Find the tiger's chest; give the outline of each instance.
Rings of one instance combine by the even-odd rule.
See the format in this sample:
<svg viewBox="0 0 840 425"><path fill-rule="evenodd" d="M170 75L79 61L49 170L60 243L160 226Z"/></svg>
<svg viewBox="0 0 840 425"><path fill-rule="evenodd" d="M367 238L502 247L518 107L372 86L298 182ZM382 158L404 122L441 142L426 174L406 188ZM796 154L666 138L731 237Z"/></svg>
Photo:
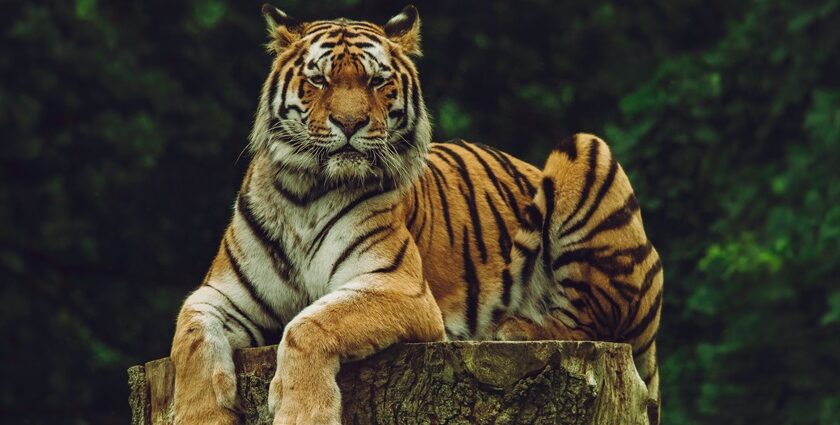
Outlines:
<svg viewBox="0 0 840 425"><path fill-rule="evenodd" d="M262 238L251 230L244 219L234 220L233 225L244 254L246 267L261 292L266 295L275 310L287 321L316 300L330 293L371 267L374 258L359 254L358 244L354 244L358 237L377 225L371 218L370 212L392 211L397 195L374 189L350 193L339 191L328 193L304 205L299 205L274 192L266 191L252 193L251 200L266 234Z"/></svg>

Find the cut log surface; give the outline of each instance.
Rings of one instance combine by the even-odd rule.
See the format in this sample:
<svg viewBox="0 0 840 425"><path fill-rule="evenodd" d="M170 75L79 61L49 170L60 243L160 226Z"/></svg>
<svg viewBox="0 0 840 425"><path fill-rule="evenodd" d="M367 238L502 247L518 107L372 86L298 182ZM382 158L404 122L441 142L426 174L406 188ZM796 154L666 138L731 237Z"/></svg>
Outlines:
<svg viewBox="0 0 840 425"><path fill-rule="evenodd" d="M348 424L634 424L650 424L648 411L655 412L656 408L634 366L630 346L626 344L595 342L538 341L534 342L453 342L397 345L363 360L344 364L337 377L343 398L343 423ZM172 424L172 394L174 383L174 370L168 358L129 368L130 403L133 425ZM276 346L240 350L235 355L238 379L238 394L245 412L242 417L244 425L271 424L272 415L267 410L268 385L275 371Z"/></svg>

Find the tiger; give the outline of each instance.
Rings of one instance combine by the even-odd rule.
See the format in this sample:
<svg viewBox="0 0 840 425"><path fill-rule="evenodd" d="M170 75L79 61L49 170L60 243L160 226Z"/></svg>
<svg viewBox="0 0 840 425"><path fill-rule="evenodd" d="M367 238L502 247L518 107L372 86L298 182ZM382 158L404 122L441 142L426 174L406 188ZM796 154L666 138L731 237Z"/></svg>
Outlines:
<svg viewBox="0 0 840 425"><path fill-rule="evenodd" d="M335 377L342 361L366 357L398 342L429 342L453 340L598 340L630 343L638 375L657 398L659 378L656 360L656 339L662 301L663 271L659 256L644 232L640 208L627 177L603 139L582 132L558 142L541 169L490 146L457 140L435 144L415 62L422 55L419 12L410 5L383 25L345 19L300 22L270 4L262 7L269 34L268 51L274 58L260 95L248 147L250 161L217 252L201 285L187 296L178 314L171 354L174 371L174 424L236 424L239 418L233 350L277 343L277 369L269 385L268 408L275 424L340 424L342 399Z"/></svg>

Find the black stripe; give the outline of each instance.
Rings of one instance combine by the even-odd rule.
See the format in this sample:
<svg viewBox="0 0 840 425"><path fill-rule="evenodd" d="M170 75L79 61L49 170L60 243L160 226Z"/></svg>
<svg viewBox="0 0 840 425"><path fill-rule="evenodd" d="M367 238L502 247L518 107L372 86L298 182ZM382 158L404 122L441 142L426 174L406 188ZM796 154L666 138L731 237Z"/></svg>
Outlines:
<svg viewBox="0 0 840 425"><path fill-rule="evenodd" d="M474 231L476 242L481 258L482 263L486 263L488 258L487 251L482 232L481 223L481 219L478 212L474 185L469 175L467 167L462 157L452 150L444 146L438 145L438 148L449 155L458 165L457 169L467 187L469 194L465 197L465 201L468 207Z"/></svg>
<svg viewBox="0 0 840 425"><path fill-rule="evenodd" d="M359 220L360 223L365 223L369 220L373 219L373 217L380 215L384 213L393 211L396 207L396 204L393 204L388 207L383 208L379 209L373 210L366 216Z"/></svg>
<svg viewBox="0 0 840 425"><path fill-rule="evenodd" d="M554 150L564 154L572 161L576 160L577 156L577 151L576 136L572 135L562 140L555 146Z"/></svg>
<svg viewBox="0 0 840 425"><path fill-rule="evenodd" d="M309 46L313 46L315 45L328 35L328 29L323 29L319 26L314 29L315 30L307 31L306 37L310 37ZM300 56L301 58L304 56Z"/></svg>
<svg viewBox="0 0 840 425"><path fill-rule="evenodd" d="M368 42L357 42L353 43L348 41L347 46L354 47L361 49L370 48L374 47L376 46L372 43Z"/></svg>
<svg viewBox="0 0 840 425"><path fill-rule="evenodd" d="M249 198L244 191L240 191L237 203L237 210L241 215L251 232L260 243L272 261L274 270L278 273L279 278L286 283L294 290L298 292L300 291L296 284L294 277L296 273L292 264L282 245L271 238L260 224L255 215L251 207Z"/></svg>
<svg viewBox="0 0 840 425"><path fill-rule="evenodd" d="M623 334L626 329L633 324L635 320L642 301L651 287L656 277L662 270L662 266L661 261L657 258L653 265L651 267L646 273L639 290L637 301L631 306L631 311L627 314L626 319L619 328L620 332ZM661 297L661 288L659 294Z"/></svg>
<svg viewBox="0 0 840 425"><path fill-rule="evenodd" d="M355 29L362 28L372 32L378 37L383 36L379 33L381 32L381 28L369 23L357 21L349 25Z"/></svg>
<svg viewBox="0 0 840 425"><path fill-rule="evenodd" d="M440 179L443 179L444 185L446 181L445 177L435 164L431 162L427 163L431 170L440 199L450 244L450 246L454 245L454 233L451 220L448 201Z"/></svg>
<svg viewBox="0 0 840 425"><path fill-rule="evenodd" d="M635 326L624 333L622 335L625 341L631 341L644 333L655 319L659 316L659 311L662 299L662 292L659 290L654 301L643 318Z"/></svg>
<svg viewBox="0 0 840 425"><path fill-rule="evenodd" d="M360 27L356 27L351 29L349 28L345 29L342 36L342 40L344 44L350 44L344 39L348 38L367 37L368 39L377 40L377 38L382 36L373 31L370 31L364 28Z"/></svg>
<svg viewBox="0 0 840 425"><path fill-rule="evenodd" d="M502 302L504 306L508 306L510 302L511 295L511 291L513 280L509 268L505 268L502 273L502 281L503 287L502 298Z"/></svg>
<svg viewBox="0 0 840 425"><path fill-rule="evenodd" d="M397 143L390 145L395 149L397 153L402 154L417 146L417 133L418 129L414 127L414 129L395 141Z"/></svg>
<svg viewBox="0 0 840 425"><path fill-rule="evenodd" d="M554 270L572 263L581 262L586 262L594 266L599 258L595 255L604 252L610 248L606 247L590 247L588 248L583 248L565 252L559 255L552 263L552 269Z"/></svg>
<svg viewBox="0 0 840 425"><path fill-rule="evenodd" d="M527 193L529 187L533 188L525 177L515 169L512 163L505 157L503 153L489 146L480 144L472 144L481 149L495 159L496 161L513 179L521 193ZM493 183L497 190L501 189L504 193L503 197L515 215L520 227L527 229L532 229L533 227L529 225L527 220L525 220L519 208L517 200L508 186L495 176L491 176L495 180ZM479 157L476 152L471 151L483 164L489 175L489 165ZM465 147L468 145L460 141L454 142ZM523 185L522 181L526 182Z"/></svg>
<svg viewBox="0 0 840 425"><path fill-rule="evenodd" d="M395 229L392 227L390 232L384 234L376 239L372 240L367 246L361 249L358 255L361 256L367 252L379 243L389 238L393 233Z"/></svg>
<svg viewBox="0 0 840 425"><path fill-rule="evenodd" d="M631 193L626 201L620 208L613 212L588 232L586 236L579 240L578 243L590 240L593 237L602 232L613 230L624 227L629 224L635 214L639 209L639 205L635 196Z"/></svg>
<svg viewBox="0 0 840 425"><path fill-rule="evenodd" d="M283 90L281 94L281 102L280 107L278 111L278 114L281 118L285 116L284 112L285 108L286 100L290 82L294 71L294 67L290 67L286 72L284 76L284 83Z"/></svg>
<svg viewBox="0 0 840 425"><path fill-rule="evenodd" d="M480 284L473 261L472 260L467 226L465 225L463 229L463 244L464 272L464 278L467 284L466 299L466 319L470 333L470 335L475 335L477 328L478 308Z"/></svg>
<svg viewBox="0 0 840 425"><path fill-rule="evenodd" d="M551 268L554 270L569 264L582 262L611 277L619 275L627 275L633 272L636 266L642 262L652 251L652 246L646 246L649 244L644 244L637 247L619 250L615 250L607 255L601 255L608 251L611 247L605 246L591 247L581 248L565 252L558 256L552 263Z"/></svg>
<svg viewBox="0 0 840 425"><path fill-rule="evenodd" d="M610 279L610 284L619 294L626 302L632 302L635 300L639 290L640 289L630 283L615 279Z"/></svg>
<svg viewBox="0 0 840 425"><path fill-rule="evenodd" d="M395 257L392 261L391 264L385 267L382 267L372 271L369 273L390 273L396 271L401 265L405 255L409 241L409 238L406 238L402 244L401 247Z"/></svg>
<svg viewBox="0 0 840 425"><path fill-rule="evenodd" d="M301 102L304 102L306 84L304 83L305 79L305 77L303 73L303 69L301 66L300 70L298 84L298 97Z"/></svg>
<svg viewBox="0 0 840 425"><path fill-rule="evenodd" d="M412 125L416 124L418 117L419 119L421 109L420 104L420 85L417 76L413 73L411 74L413 86L411 97L414 112L413 116ZM411 68L406 67L407 69Z"/></svg>
<svg viewBox="0 0 840 425"><path fill-rule="evenodd" d="M613 333L612 337L616 337L615 332L621 320L621 309L619 305L611 295L605 290L599 286L593 285L592 287L596 293L597 292L601 299L605 300L608 304L610 308L611 315L610 316L611 319L607 327L608 330L609 328Z"/></svg>
<svg viewBox="0 0 840 425"><path fill-rule="evenodd" d="M406 73L401 73L400 77L402 86L403 96L403 104L408 106L409 98L409 91L408 93L409 88L408 83L409 85L409 77ZM408 110L407 106L405 107L407 114L413 113L415 115L417 114L417 110L411 111ZM404 125L402 125L394 130L398 130L405 127ZM408 119L405 122L406 126L408 124Z"/></svg>
<svg viewBox="0 0 840 425"><path fill-rule="evenodd" d="M411 102L412 108L412 112L410 125L414 125L420 114L420 86L419 81L412 67L400 56L394 56L393 58L401 67L403 72L401 80L404 85L404 103ZM407 87L408 80L406 76L410 77L410 82L412 83L412 87ZM409 97L408 89L411 89L410 100Z"/></svg>
<svg viewBox="0 0 840 425"><path fill-rule="evenodd" d="M317 23L311 24L311 26L307 28L307 36L310 36L318 31L330 29L336 26L336 24L329 22L322 23Z"/></svg>
<svg viewBox="0 0 840 425"><path fill-rule="evenodd" d="M284 115L282 116L287 116L289 111L295 111L299 113L300 115L305 117L306 115L303 109L295 105L289 105L284 107L282 111L279 111Z"/></svg>
<svg viewBox="0 0 840 425"><path fill-rule="evenodd" d="M516 218L518 225L525 230L530 230L534 227L530 225L528 220L523 216L522 212L519 207L518 202L510 189L507 185L503 184L502 187L506 195L509 200L510 209L514 214Z"/></svg>
<svg viewBox="0 0 840 425"><path fill-rule="evenodd" d="M596 339L600 337L600 334L593 324L581 322L579 315L575 312L573 312L564 307L552 307L550 310L553 316L556 311L561 312L575 322L575 327L585 332L589 339ZM581 299L577 299L578 303L579 304L583 303L581 307L575 307L576 309L585 307L585 302Z"/></svg>
<svg viewBox="0 0 840 425"><path fill-rule="evenodd" d="M378 195L385 193L378 189L375 189L365 193L343 208L328 221L316 236L306 253L310 260L311 260L318 251L326 238L327 234L338 221L355 208L362 203Z"/></svg>
<svg viewBox="0 0 840 425"><path fill-rule="evenodd" d="M532 276L537 255L536 252L531 250L527 247L518 242L515 241L513 245L516 249L523 253L524 257L524 262L521 272L520 271L521 283L525 288L530 284L530 280Z"/></svg>
<svg viewBox="0 0 840 425"><path fill-rule="evenodd" d="M428 181L432 179L431 172L427 173L424 173L423 182L423 189L426 196L429 213L429 243L433 242L435 231L436 216L436 212L437 208L433 204L432 196L430 186L432 185Z"/></svg>
<svg viewBox="0 0 840 425"><path fill-rule="evenodd" d="M543 227L544 216L534 204L528 204L525 209L525 214L528 219L528 221L523 228L530 231L539 230L541 231Z"/></svg>
<svg viewBox="0 0 840 425"><path fill-rule="evenodd" d="M497 229L498 233L499 249L500 256L504 259L506 265L511 262L511 251L512 243L511 238L503 218L492 200L488 192L485 192L485 200L496 222Z"/></svg>
<svg viewBox="0 0 840 425"><path fill-rule="evenodd" d="M633 352L634 357L636 357L647 352L656 340L657 333L654 333L646 342L638 346L638 348L634 349Z"/></svg>
<svg viewBox="0 0 840 425"><path fill-rule="evenodd" d="M494 158L495 161L514 181L521 193L525 193L526 191L525 187L523 186L517 173L512 167L512 163L504 159L501 152L494 148L484 144L478 143L474 145Z"/></svg>
<svg viewBox="0 0 840 425"><path fill-rule="evenodd" d="M606 312L596 296L592 293L592 286L587 282L565 278L558 283L565 288L574 289L585 303L592 317L600 324L602 328L610 329L610 322L607 318L607 312Z"/></svg>
<svg viewBox="0 0 840 425"><path fill-rule="evenodd" d="M233 270L238 280L242 286L249 294L252 300L260 309L264 315L269 317L278 324L282 324L282 320L277 314L257 292L253 284L244 273L238 261L235 257L232 252L227 238L224 239L223 243L225 252L229 259Z"/></svg>
<svg viewBox="0 0 840 425"><path fill-rule="evenodd" d="M514 180L520 192L529 196L533 197L536 190L529 180L513 163L510 159L510 156L491 146L480 144L475 145L489 153L507 172Z"/></svg>
<svg viewBox="0 0 840 425"><path fill-rule="evenodd" d="M427 221L427 212L433 207L430 205L428 205L423 208L420 224L418 229L416 233L417 236L415 242L419 243L420 238L422 235L426 225ZM425 190L423 187L424 181L421 179L419 183L421 190Z"/></svg>
<svg viewBox="0 0 840 425"><path fill-rule="evenodd" d="M572 234L584 226L591 218L595 211L599 208L602 201L608 191L612 186L618 168L617 163L612 157L609 171L604 181L600 187L583 218L569 227L563 230L559 238Z"/></svg>
<svg viewBox="0 0 840 425"><path fill-rule="evenodd" d="M278 88L278 80L281 71L277 70L270 75L269 79L268 96L267 100L268 100L269 111L271 117L275 117L275 112L273 108L273 103L276 96L276 92Z"/></svg>
<svg viewBox="0 0 840 425"><path fill-rule="evenodd" d="M213 285L207 284L206 286L214 290L222 296L230 307L246 321L252 325L261 335L262 340L265 341L264 328L253 322L253 320L242 310L237 306L235 302L224 293ZM232 318L240 325L247 330L250 339L257 340L257 339L251 329L235 316L231 315ZM284 326L281 322L280 326L281 330Z"/></svg>
<svg viewBox="0 0 840 425"><path fill-rule="evenodd" d="M583 206L588 198L596 178L597 166L597 159L599 151L599 146L596 142L590 145L588 166L583 188L576 204L561 224L560 227L561 229L571 221Z"/></svg>
<svg viewBox="0 0 840 425"><path fill-rule="evenodd" d="M204 302L193 304L194 305L204 305L208 306L212 308L223 316L223 318L219 318L226 327L228 322L233 322L237 325L248 334L249 340L249 346L258 346L258 341L254 333L241 321L235 316L212 304ZM218 293L218 289L214 288Z"/></svg>
<svg viewBox="0 0 840 425"><path fill-rule="evenodd" d="M657 259L646 274L642 284L639 291L641 298L645 295L652 285L653 281L658 274L663 270L661 260Z"/></svg>
<svg viewBox="0 0 840 425"><path fill-rule="evenodd" d="M420 209L419 201L417 193L417 184L412 185L413 208L409 217L407 221L407 229L413 229L416 220Z"/></svg>
<svg viewBox="0 0 840 425"><path fill-rule="evenodd" d="M213 311L195 311L202 314L206 314L218 320L218 322L222 324L223 330L231 333L235 333L229 322L222 314L219 314L219 310L211 304L203 302L199 303L195 303L190 305L192 307L200 305L204 305L212 307Z"/></svg>
<svg viewBox="0 0 840 425"><path fill-rule="evenodd" d="M433 146L432 144L429 154L435 155L449 166L454 169L456 166L450 159L441 153L435 150L436 149L440 148L442 146L439 144L434 144Z"/></svg>
<svg viewBox="0 0 840 425"><path fill-rule="evenodd" d="M226 320L214 307L214 311L202 311L199 313L208 315L216 319L223 326L223 330L230 333L234 333L233 329L230 325L228 320ZM205 303L196 303L191 306L202 305L207 305L213 307L211 304Z"/></svg>
<svg viewBox="0 0 840 425"><path fill-rule="evenodd" d="M494 172L489 165L470 145L466 143L462 140L457 140L455 144L470 152L476 159L483 168L488 178L498 193L500 197L504 199L504 195L500 186L500 182Z"/></svg>
<svg viewBox="0 0 840 425"><path fill-rule="evenodd" d="M320 199L335 190L336 186L315 185L311 190L304 194L300 195L293 192L283 186L280 179L274 179L273 186L276 191L287 200L299 207L304 207Z"/></svg>
<svg viewBox="0 0 840 425"><path fill-rule="evenodd" d="M549 177L544 177L542 181L542 189L546 206L546 211L543 217L544 221L542 225L542 251L543 267L547 277L552 275L551 262L551 239L549 233L555 206L555 194L554 183Z"/></svg>
<svg viewBox="0 0 840 425"><path fill-rule="evenodd" d="M329 276L328 281L331 281L336 272L342 264L353 252L359 245L378 234L386 231L391 228L390 224L375 227L367 232L355 238L345 249L334 263Z"/></svg>

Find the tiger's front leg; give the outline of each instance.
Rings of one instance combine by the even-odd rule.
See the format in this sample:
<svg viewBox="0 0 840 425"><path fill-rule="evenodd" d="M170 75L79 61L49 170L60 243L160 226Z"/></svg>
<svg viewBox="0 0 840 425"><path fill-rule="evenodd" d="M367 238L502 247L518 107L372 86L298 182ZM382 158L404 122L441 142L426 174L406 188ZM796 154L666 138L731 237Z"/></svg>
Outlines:
<svg viewBox="0 0 840 425"><path fill-rule="evenodd" d="M445 335L441 313L421 272L419 256L413 243L408 240L408 253L405 246L392 265L359 276L307 307L287 325L277 353L277 370L269 388L269 411L275 412L274 425L339 424L341 419L341 397L336 379L341 360L364 357L400 341L426 342L442 340Z"/></svg>

